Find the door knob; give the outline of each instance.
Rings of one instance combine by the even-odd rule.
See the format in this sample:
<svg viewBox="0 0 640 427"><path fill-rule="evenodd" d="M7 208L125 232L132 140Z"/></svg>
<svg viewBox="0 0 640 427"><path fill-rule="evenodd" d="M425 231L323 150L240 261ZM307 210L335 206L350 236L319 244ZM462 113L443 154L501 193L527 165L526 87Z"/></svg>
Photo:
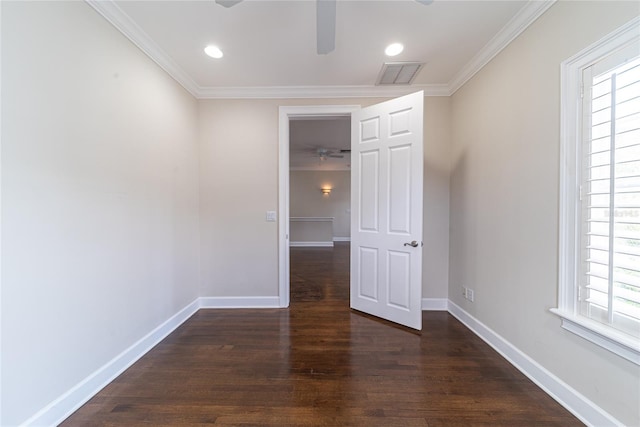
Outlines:
<svg viewBox="0 0 640 427"><path fill-rule="evenodd" d="M408 246L417 247L419 246L418 242L414 240L410 243L404 243L404 246Z"/></svg>

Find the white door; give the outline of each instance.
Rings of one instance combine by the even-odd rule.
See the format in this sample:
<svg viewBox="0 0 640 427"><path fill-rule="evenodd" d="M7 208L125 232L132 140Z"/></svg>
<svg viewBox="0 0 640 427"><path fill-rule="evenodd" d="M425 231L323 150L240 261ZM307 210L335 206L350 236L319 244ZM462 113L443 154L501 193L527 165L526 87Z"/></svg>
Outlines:
<svg viewBox="0 0 640 427"><path fill-rule="evenodd" d="M351 197L352 214L351 219L351 285L350 294L351 308L420 330L422 326L421 300L422 243L423 121L423 91L362 109L352 114Z"/></svg>

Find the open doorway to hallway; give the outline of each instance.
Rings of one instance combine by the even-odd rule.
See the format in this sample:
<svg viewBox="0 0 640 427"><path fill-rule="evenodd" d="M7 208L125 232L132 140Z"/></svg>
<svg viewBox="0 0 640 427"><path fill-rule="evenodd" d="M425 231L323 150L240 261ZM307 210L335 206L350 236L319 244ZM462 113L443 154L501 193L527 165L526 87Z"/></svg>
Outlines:
<svg viewBox="0 0 640 427"><path fill-rule="evenodd" d="M336 242L334 247L292 247L290 252L291 268L290 281L291 303L294 307L299 302L327 302L347 306L349 302L350 271L350 242Z"/></svg>
<svg viewBox="0 0 640 427"><path fill-rule="evenodd" d="M303 116L289 120L289 223L290 269L290 299L292 303L303 301L319 301L336 298L347 303L349 299L349 263L351 176L350 171L351 155L351 115Z"/></svg>
<svg viewBox="0 0 640 427"><path fill-rule="evenodd" d="M349 176L348 185L350 185L351 114L361 109L359 105L314 105L312 106L281 106L279 110L279 120L278 155L279 159L278 182L278 255L279 283L278 290L281 307L288 307L290 299L290 242L295 239L310 242L319 241L317 236L298 237L290 235L291 215L291 200L290 183L293 168L302 171L314 164L319 171L331 169L316 166L328 165L336 162L342 164L342 170ZM290 141L291 124L296 127L298 123L317 128L335 119L342 120L344 128L349 129L347 140L340 142L333 138L330 130L315 129L313 139L302 129L301 135L306 136L300 147L290 150L291 140ZM303 197L314 197L316 202L321 203L325 200L336 200L339 188L346 189L347 185L337 184L333 187L327 188L333 183L321 181L314 184L302 192ZM329 247L335 240L349 241L350 231L334 235L333 230L333 220L331 220L331 232L328 237L322 237ZM339 214L346 226L351 227L351 189L349 188L347 199L349 204L343 207L344 216ZM336 217L336 214L326 213L308 213L304 212L297 217ZM326 227L325 221L309 221L301 220L296 222L315 222L318 228ZM297 160L290 161L290 157L297 157ZM303 207L307 204L303 201Z"/></svg>

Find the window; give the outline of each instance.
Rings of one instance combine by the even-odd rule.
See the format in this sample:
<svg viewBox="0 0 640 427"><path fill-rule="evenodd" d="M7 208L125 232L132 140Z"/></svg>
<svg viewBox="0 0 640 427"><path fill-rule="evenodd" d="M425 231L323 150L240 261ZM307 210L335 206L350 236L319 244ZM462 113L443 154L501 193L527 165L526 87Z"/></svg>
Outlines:
<svg viewBox="0 0 640 427"><path fill-rule="evenodd" d="M640 24L640 19L635 19L624 27L562 64L562 120L559 306L551 311L563 317L563 327L640 365L640 43L637 29Z"/></svg>
<svg viewBox="0 0 640 427"><path fill-rule="evenodd" d="M630 46L583 70L583 125L582 140L583 146L581 196L581 229L579 293L580 314L635 336L640 336L640 89L640 54L635 46Z"/></svg>

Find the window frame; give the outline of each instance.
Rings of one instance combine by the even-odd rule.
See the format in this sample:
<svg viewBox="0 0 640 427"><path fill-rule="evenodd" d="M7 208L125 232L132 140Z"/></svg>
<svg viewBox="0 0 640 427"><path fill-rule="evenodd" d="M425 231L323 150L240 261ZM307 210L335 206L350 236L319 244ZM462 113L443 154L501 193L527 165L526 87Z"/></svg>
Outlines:
<svg viewBox="0 0 640 427"><path fill-rule="evenodd" d="M582 115L583 70L613 52L640 41L640 17L636 17L620 28L565 61L561 65L561 106L559 224L558 307L549 310L561 318L561 327L640 366L640 340L609 326L590 319L580 314L579 308L577 275L579 274L580 246L579 240L581 227L579 210L581 206L580 200L582 145L581 137Z"/></svg>

